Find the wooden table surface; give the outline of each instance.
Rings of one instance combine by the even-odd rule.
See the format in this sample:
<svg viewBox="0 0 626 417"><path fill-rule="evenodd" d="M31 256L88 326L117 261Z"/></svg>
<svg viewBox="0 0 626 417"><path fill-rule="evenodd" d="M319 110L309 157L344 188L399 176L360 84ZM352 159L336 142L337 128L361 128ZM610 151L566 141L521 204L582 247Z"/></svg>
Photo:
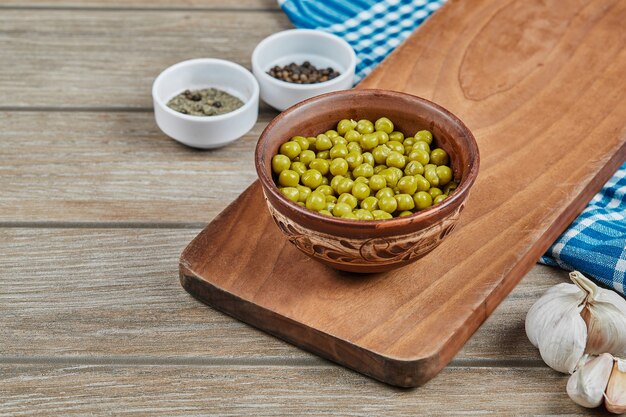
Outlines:
<svg viewBox="0 0 626 417"><path fill-rule="evenodd" d="M524 334L524 316L529 307L547 287L566 280L565 272L538 265L531 271L440 375L421 388L410 390L392 388L304 352L230 318L192 299L178 282L178 258L184 246L255 178L252 150L261 131L276 112L263 105L257 125L244 138L223 149L203 152L189 149L164 136L153 121L150 91L152 80L165 66L194 57L227 58L248 67L252 48L267 35L292 26L273 0L132 0L4 0L0 2L0 415L191 415L431 415L454 414L589 415L589 411L572 404L564 391L567 378L547 368Z"/></svg>

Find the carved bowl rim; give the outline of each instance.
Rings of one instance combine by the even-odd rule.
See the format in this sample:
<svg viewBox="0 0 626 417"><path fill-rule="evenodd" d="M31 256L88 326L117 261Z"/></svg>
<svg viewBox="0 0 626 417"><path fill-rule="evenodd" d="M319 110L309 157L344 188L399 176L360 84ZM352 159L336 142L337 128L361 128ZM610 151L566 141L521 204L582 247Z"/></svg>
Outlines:
<svg viewBox="0 0 626 417"><path fill-rule="evenodd" d="M478 146L472 133L460 119L443 107L426 99L411 94L379 89L363 89L338 91L320 95L303 101L285 110L272 120L262 132L255 149L255 167L269 204L271 204L288 218L310 229L323 231L330 234L349 235L355 232L362 237L369 237L409 234L429 225L443 220L455 211L466 199L478 175L480 160ZM339 97L361 100L372 100L382 96L405 103L413 103L430 112L436 113L462 133L461 136L469 150L470 168L453 195L437 205L410 215L386 220L359 221L326 216L309 210L293 202L283 195L275 184L269 169L271 159L267 147L275 129L289 119L310 113L310 108L326 104L330 106ZM339 115L342 108L335 108ZM348 233L335 233L339 230Z"/></svg>

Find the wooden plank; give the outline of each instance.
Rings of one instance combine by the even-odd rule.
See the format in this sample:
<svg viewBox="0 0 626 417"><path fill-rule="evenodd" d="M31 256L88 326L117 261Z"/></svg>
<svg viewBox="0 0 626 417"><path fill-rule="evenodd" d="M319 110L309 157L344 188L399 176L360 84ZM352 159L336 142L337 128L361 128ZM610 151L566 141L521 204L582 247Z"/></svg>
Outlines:
<svg viewBox="0 0 626 417"><path fill-rule="evenodd" d="M139 229L40 229L0 228L0 355L15 357L78 358L158 358L181 361L210 362L217 358L256 359L286 361L292 359L313 358L309 354L251 328L196 301L183 290L178 281L177 262L180 251L197 230ZM538 354L525 337L523 325L526 312L532 303L549 287L566 279L566 272L538 265L477 333L456 358L466 360L538 360Z"/></svg>
<svg viewBox="0 0 626 417"><path fill-rule="evenodd" d="M442 369L573 219L626 158L626 96L623 91L626 62L626 31L622 30L626 14L626 2L601 0L582 2L576 0L491 2L448 2L358 88L379 87L431 97L467 122L477 138L481 154L481 170L456 231L425 257L403 269L353 280L306 257L283 238L267 210L258 182L248 189L189 245L180 260L184 287L199 299L242 320L322 356L389 383L407 387L423 383ZM300 238L313 257L326 255L308 237L307 224L299 221L301 229L291 237ZM359 114L342 113L335 117L360 119ZM238 241L232 236L246 236L246 241Z"/></svg>
<svg viewBox="0 0 626 417"><path fill-rule="evenodd" d="M241 193L256 177L253 162L254 147L260 133L274 113L262 113L258 123L246 136L226 147L212 151L198 151L180 145L160 132L151 113L13 112L0 112L0 187L2 194L0 201L0 222L37 221L180 222L205 224Z"/></svg>
<svg viewBox="0 0 626 417"><path fill-rule="evenodd" d="M367 416L387 415L402 416L479 414L500 415L561 415L576 416L603 415L598 411L581 408L571 401L565 393L566 377L547 368L448 368L425 387L413 390L393 389L340 368L299 366L291 367L217 366L204 367L142 366L125 367L78 365L8 365L0 365L0 416L53 415L153 415L157 413L171 416L188 415L236 416L246 415L281 416L288 415L311 416Z"/></svg>
<svg viewBox="0 0 626 417"><path fill-rule="evenodd" d="M292 27L284 13L268 12L194 11L155 11L148 13L140 11L116 10L94 12L78 10L10 10L0 12L0 49L7 58L0 62L0 101L3 107L74 107L78 106L152 108L151 86L154 79L163 69L177 62L193 58L208 57L225 59L249 66L251 53L258 42L272 33Z"/></svg>
<svg viewBox="0 0 626 417"><path fill-rule="evenodd" d="M76 8L89 9L93 8L104 9L147 9L149 10L160 9L239 9L243 11L260 10L280 10L276 0L239 0L235 1L221 0L62 0L58 1L50 0L0 0L0 7L5 8L50 8L54 9L63 8Z"/></svg>

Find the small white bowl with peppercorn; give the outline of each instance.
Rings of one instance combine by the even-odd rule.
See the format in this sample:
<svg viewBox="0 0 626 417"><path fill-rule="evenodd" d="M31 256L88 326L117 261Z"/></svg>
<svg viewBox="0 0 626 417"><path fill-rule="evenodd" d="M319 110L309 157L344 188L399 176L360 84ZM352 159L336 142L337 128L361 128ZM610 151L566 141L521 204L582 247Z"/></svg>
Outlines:
<svg viewBox="0 0 626 417"><path fill-rule="evenodd" d="M346 41L335 35L323 31L306 29L294 29L276 33L266 38L258 44L252 55L252 70L259 83L261 98L271 106L281 111L303 100L325 93L349 89L353 87L356 63L356 56L352 48Z"/></svg>
<svg viewBox="0 0 626 417"><path fill-rule="evenodd" d="M155 79L152 90L155 118L158 126L165 134L186 145L197 148L208 149L224 146L246 134L255 124L258 116L259 86L255 78L247 69L230 61L206 58L184 61L167 68Z"/></svg>

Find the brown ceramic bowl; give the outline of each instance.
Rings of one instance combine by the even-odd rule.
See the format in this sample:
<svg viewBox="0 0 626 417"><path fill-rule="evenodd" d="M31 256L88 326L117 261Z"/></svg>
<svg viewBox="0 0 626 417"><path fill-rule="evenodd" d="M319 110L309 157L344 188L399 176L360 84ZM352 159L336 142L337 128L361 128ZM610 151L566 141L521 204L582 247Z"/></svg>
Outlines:
<svg viewBox="0 0 626 417"><path fill-rule="evenodd" d="M275 118L262 133L256 148L255 164L269 210L277 226L297 248L312 258L340 270L365 273L387 271L415 261L434 249L455 227L479 168L479 151L473 135L461 121L447 110L427 100L407 94L383 90L348 90L321 95L302 102L288 109ZM280 145L296 135L313 136L334 128L340 119L368 119L373 121L382 116L388 117L395 123L395 130L410 134L425 128L432 132L437 144L449 154L455 179L461 182L456 191L442 203L409 216L377 221L360 221L328 217L309 210L287 199L274 184L271 168L271 159L278 151Z"/></svg>

